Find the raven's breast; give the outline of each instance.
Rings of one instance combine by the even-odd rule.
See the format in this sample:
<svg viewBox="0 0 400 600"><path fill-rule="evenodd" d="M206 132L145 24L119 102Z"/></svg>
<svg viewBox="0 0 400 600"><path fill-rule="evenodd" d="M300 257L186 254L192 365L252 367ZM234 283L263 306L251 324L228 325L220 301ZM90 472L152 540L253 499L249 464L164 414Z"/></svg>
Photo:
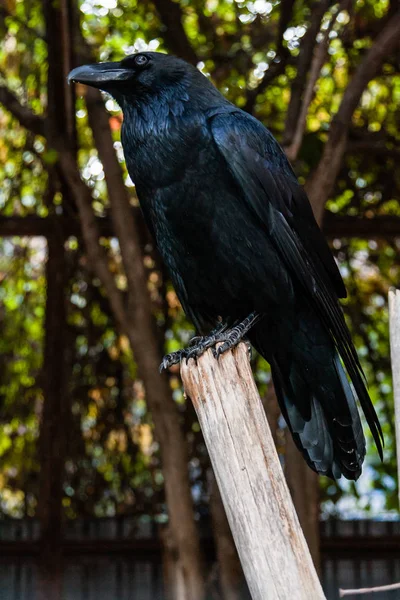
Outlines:
<svg viewBox="0 0 400 600"><path fill-rule="evenodd" d="M136 188L145 217L156 238L158 248L168 268L174 285L185 310L195 322L213 322L219 317L235 319L242 318L254 310L264 312L277 310L293 296L291 280L267 234L250 211L243 197L243 193L231 175L223 157L219 152L204 124L199 126L164 134L158 140L153 136L135 147L135 152L127 152L125 138L124 147L128 169Z"/></svg>

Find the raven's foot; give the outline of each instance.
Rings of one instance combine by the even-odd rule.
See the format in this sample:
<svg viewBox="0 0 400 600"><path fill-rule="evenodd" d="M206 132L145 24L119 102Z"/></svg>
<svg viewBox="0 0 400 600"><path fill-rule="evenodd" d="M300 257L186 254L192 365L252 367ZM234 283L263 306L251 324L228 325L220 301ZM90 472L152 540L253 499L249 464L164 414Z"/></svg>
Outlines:
<svg viewBox="0 0 400 600"><path fill-rule="evenodd" d="M187 363L191 357L196 361L207 349L211 348L216 359L229 349L238 345L243 338L259 318L258 314L254 312L241 322L232 328L227 330L227 325L222 323L207 336L197 336L192 339L188 348L182 349L165 356L160 366L160 372L180 362L185 359ZM215 347L217 343L222 343L216 349Z"/></svg>
<svg viewBox="0 0 400 600"><path fill-rule="evenodd" d="M213 353L215 358L218 359L223 353L239 344L243 339L247 333L260 318L256 312L253 312L245 319L232 328L220 334L218 341L222 343L216 348L213 347Z"/></svg>
<svg viewBox="0 0 400 600"><path fill-rule="evenodd" d="M181 362L182 360L186 359L186 363L191 357L195 360L205 352L209 348L215 345L220 340L219 335L226 329L227 325L221 322L208 336L195 336L190 340L188 348L181 349L177 351L164 356L163 360L160 366L160 373L161 371Z"/></svg>

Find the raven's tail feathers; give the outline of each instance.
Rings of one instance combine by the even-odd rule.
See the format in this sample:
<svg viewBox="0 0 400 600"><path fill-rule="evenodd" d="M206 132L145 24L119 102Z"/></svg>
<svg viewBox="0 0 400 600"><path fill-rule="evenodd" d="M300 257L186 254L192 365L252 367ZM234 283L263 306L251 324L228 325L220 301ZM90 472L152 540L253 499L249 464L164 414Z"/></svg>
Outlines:
<svg viewBox="0 0 400 600"><path fill-rule="evenodd" d="M293 389L289 389L285 382L278 364L272 363L272 375L279 404L283 415L297 446L312 469L319 473L337 479L343 474L347 479L356 480L361 473L362 465L365 455L365 441L361 423L353 393L349 384L337 354L333 360L332 369L342 389L339 398L326 396L323 390L321 394L309 392L309 415L303 415L298 406L298 394Z"/></svg>
<svg viewBox="0 0 400 600"><path fill-rule="evenodd" d="M356 398L334 344L322 325L307 310L296 316L293 322L284 324L279 327L281 340L277 348L272 348L268 343L268 324L262 322L253 329L251 339L256 348L270 362L274 384L280 408L296 444L311 468L319 473L338 479L343 474L347 479L356 480L360 475L366 451L366 446L360 418L356 403ZM360 377L353 383L362 408L370 425L376 423L377 418L367 391Z"/></svg>

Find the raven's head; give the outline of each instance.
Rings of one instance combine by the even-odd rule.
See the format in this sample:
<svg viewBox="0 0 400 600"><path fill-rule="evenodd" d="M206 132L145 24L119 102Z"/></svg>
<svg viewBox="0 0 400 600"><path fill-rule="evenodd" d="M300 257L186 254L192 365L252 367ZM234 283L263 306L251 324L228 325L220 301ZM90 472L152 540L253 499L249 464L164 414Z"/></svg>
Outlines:
<svg viewBox="0 0 400 600"><path fill-rule="evenodd" d="M92 64L79 67L71 71L68 77L68 82L79 82L108 92L115 97L118 101L123 103L154 95L171 93L175 90L182 90L194 80L198 78L205 79L198 70L184 61L174 56L153 52L143 52L128 56L119 62L109 62Z"/></svg>

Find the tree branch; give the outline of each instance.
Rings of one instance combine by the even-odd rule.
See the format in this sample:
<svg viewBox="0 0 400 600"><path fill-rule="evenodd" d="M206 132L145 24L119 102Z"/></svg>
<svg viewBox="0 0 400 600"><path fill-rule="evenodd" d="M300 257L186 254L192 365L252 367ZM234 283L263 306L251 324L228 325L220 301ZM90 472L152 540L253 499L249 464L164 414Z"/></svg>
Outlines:
<svg viewBox="0 0 400 600"><path fill-rule="evenodd" d="M256 88L248 91L246 102L244 108L246 112L252 113L256 102L257 96L262 93L275 78L284 72L290 54L286 47L283 44L283 36L292 17L294 0L284 0L281 2L279 23L276 46L276 55L275 60L265 74L263 78Z"/></svg>
<svg viewBox="0 0 400 600"><path fill-rule="evenodd" d="M391 238L400 236L400 218L393 216L380 216L370 219L347 216L332 215L328 213L324 222L324 232L329 237ZM5 86L0 86L0 102L20 121L21 125L38 135L44 135L45 119L20 104L19 100ZM49 222L45 219L31 217L27 219L9 219L3 217L0 221L0 236L43 235L47 237L49 229ZM108 219L97 219L95 228L89 225L91 232L91 239L90 246L96 247L99 236L111 236L116 234ZM63 220L63 230L69 235L77 235L79 231L79 224L70 220ZM91 209L91 201L88 197L88 188L79 178L79 184L75 182L74 186L76 195L81 194L86 195L86 205ZM116 304L115 309L119 315L119 320L122 321L121 300L115 299ZM106 272L100 277L105 288L111 289L111 283L105 284ZM64 168L72 174L75 170L67 160L68 165L64 163ZM97 263L100 258L97 254L91 258ZM107 259L103 252L102 260ZM132 215L136 209L131 208ZM91 216L85 213L87 217Z"/></svg>
<svg viewBox="0 0 400 600"><path fill-rule="evenodd" d="M190 63L196 65L198 62L198 58L187 36L182 23L183 13L179 3L169 0L153 0L153 3L165 28L161 33L167 45L173 53Z"/></svg>
<svg viewBox="0 0 400 600"><path fill-rule="evenodd" d="M321 223L325 204L332 190L341 165L346 148L348 132L353 114L369 81L375 77L387 56L398 46L400 39L400 11L398 11L387 23L362 61L349 84L344 94L338 111L332 121L328 140L325 145L322 157L316 170L307 183L306 188L317 220Z"/></svg>
<svg viewBox="0 0 400 600"><path fill-rule="evenodd" d="M36 135L45 136L45 121L44 117L37 115L29 108L22 105L16 95L8 89L8 87L4 85L0 85L0 102L5 108L8 111L19 121L21 125Z"/></svg>
<svg viewBox="0 0 400 600"><path fill-rule="evenodd" d="M302 143L306 125L308 109L313 99L315 90L315 86L326 58L329 45L329 37L336 21L337 15L343 10L349 2L349 0L342 0L336 12L332 17L321 42L315 46L310 68L310 72L301 102L300 108L294 133L289 145L284 149L289 160L294 161L297 157ZM296 105L299 102L296 98Z"/></svg>
<svg viewBox="0 0 400 600"><path fill-rule="evenodd" d="M127 318L122 295L117 288L113 277L108 267L108 261L106 253L99 243L100 232L92 208L92 200L90 191L80 178L80 174L73 155L66 149L64 140L55 139L53 145L58 152L59 166L75 200L79 212L82 228L83 237L86 244L88 255L93 269L105 288L118 325L122 331L127 329ZM28 108L23 106L18 99L6 86L2 85L0 89L0 102L20 123L25 128L37 135L45 136L46 122L45 118L35 114Z"/></svg>
<svg viewBox="0 0 400 600"><path fill-rule="evenodd" d="M346 596L370 594L376 592L380 592L398 590L400 589L400 583L391 584L387 585L368 588L349 589L345 589L339 588L339 597L342 598Z"/></svg>
<svg viewBox="0 0 400 600"><path fill-rule="evenodd" d="M368 52L366 56L359 66L350 84L347 88L344 95L338 112L334 118L335 123L348 126L353 114L368 83L375 77L384 61L388 56L400 43L400 9L390 20L382 31L376 38L372 47Z"/></svg>
<svg viewBox="0 0 400 600"><path fill-rule="evenodd" d="M118 289L116 285L115 280L108 266L108 259L104 248L99 244L100 230L96 221L92 206L92 199L90 191L82 180L74 158L72 154L66 150L62 141L57 141L55 145L56 149L59 153L59 164L64 178L67 183L72 194L79 212L82 235L84 240L89 261L91 268L100 280L107 294L114 317L120 331L125 332L129 329L129 323L128 314L124 302L122 294Z"/></svg>
<svg viewBox="0 0 400 600"><path fill-rule="evenodd" d="M320 30L322 19L328 9L330 4L330 0L322 0L313 4L312 9L312 17L311 22L303 38L300 48L296 75L291 86L291 93L289 105L286 117L285 128L283 139L283 147L290 144L297 124L300 111L303 92L305 86L313 55L317 35Z"/></svg>
<svg viewBox="0 0 400 600"><path fill-rule="evenodd" d="M287 63L286 59L280 59L279 62L273 62L261 81L258 86L254 89L248 91L247 95L247 99L243 109L244 110L249 113L253 113L257 97L259 95L266 89L273 80L284 72Z"/></svg>
<svg viewBox="0 0 400 600"><path fill-rule="evenodd" d="M295 0L281 0L280 5L280 14L278 32L277 54L282 54L282 51L285 52L285 49L283 45L284 34L292 18L293 11Z"/></svg>

